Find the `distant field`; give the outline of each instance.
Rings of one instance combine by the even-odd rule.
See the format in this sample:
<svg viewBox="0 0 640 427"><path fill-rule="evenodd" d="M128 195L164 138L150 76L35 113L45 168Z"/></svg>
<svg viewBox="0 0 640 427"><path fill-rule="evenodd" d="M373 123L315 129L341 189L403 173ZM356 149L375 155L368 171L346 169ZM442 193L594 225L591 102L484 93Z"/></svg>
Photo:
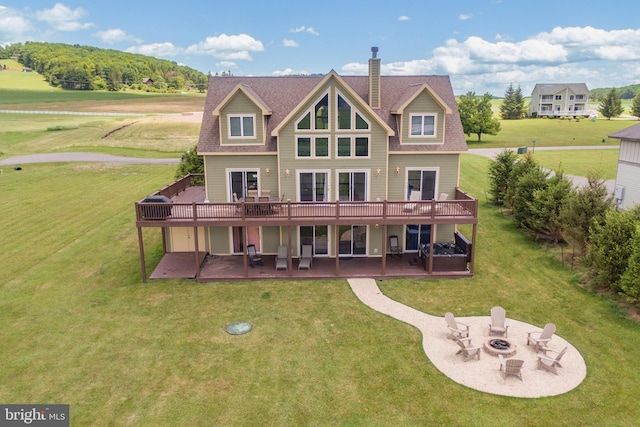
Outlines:
<svg viewBox="0 0 640 427"><path fill-rule="evenodd" d="M21 110L44 110L104 112L130 112L151 114L202 111L204 107L205 94L201 93L169 94L159 94L136 91L120 91L116 92L102 91L81 91L65 90L49 86L42 76L34 72L22 72L22 66L15 61L1 60L0 64L6 64L8 69L0 72L0 109Z"/></svg>
<svg viewBox="0 0 640 427"><path fill-rule="evenodd" d="M606 144L613 145L618 145L619 141L615 139L608 139L608 135L638 123L636 120L613 120L599 119L595 121L587 120L578 121L553 119L523 119L519 120L501 120L502 130L496 135L482 135L482 142L478 144L476 135L466 136L470 148L486 148L501 147L508 148L524 146L532 148L534 139L537 147L555 146L598 145Z"/></svg>

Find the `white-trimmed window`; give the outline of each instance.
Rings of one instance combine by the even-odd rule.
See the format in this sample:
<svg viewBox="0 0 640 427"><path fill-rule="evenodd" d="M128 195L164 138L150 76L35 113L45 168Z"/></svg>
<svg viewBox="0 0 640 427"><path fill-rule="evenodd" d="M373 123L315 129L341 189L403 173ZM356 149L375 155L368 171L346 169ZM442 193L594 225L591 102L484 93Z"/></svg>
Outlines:
<svg viewBox="0 0 640 427"><path fill-rule="evenodd" d="M329 137L298 136L296 140L296 158L329 158Z"/></svg>
<svg viewBox="0 0 640 427"><path fill-rule="evenodd" d="M410 137L436 137L436 130L437 114L433 113L427 114L412 114L410 117Z"/></svg>
<svg viewBox="0 0 640 427"><path fill-rule="evenodd" d="M296 124L296 130L315 130L322 131L329 130L329 121L330 117L329 106L329 95L325 94L322 98L318 100L311 110L306 113L300 118Z"/></svg>
<svg viewBox="0 0 640 427"><path fill-rule="evenodd" d="M229 121L228 125L229 127L229 138L255 138L255 115L229 115L228 117Z"/></svg>
<svg viewBox="0 0 640 427"><path fill-rule="evenodd" d="M370 151L369 136L338 136L336 139L336 158L370 158Z"/></svg>
<svg viewBox="0 0 640 427"><path fill-rule="evenodd" d="M369 124L359 112L348 103L342 95L338 94L337 97L337 126L339 130L369 130Z"/></svg>

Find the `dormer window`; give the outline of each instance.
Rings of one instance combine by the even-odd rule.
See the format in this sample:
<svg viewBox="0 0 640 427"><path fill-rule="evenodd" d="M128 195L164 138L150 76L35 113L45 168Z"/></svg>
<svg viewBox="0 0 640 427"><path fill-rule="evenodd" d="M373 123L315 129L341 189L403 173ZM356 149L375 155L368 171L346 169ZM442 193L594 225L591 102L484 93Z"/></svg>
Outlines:
<svg viewBox="0 0 640 427"><path fill-rule="evenodd" d="M229 138L255 138L255 116L251 115L229 115Z"/></svg>
<svg viewBox="0 0 640 427"><path fill-rule="evenodd" d="M436 121L436 114L412 114L410 118L411 127L410 134L411 137L436 137L436 129L435 125Z"/></svg>

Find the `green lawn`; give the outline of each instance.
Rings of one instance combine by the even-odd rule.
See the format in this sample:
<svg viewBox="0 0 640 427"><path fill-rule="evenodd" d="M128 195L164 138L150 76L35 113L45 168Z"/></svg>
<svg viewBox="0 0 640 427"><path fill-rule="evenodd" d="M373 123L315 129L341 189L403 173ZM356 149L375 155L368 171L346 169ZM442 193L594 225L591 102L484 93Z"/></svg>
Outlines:
<svg viewBox="0 0 640 427"><path fill-rule="evenodd" d="M122 166L91 164L26 165L22 171L6 170L0 177L3 192L2 239L0 289L0 401L6 403L46 402L71 404L72 425L133 425L137 426L212 425L454 425L547 426L552 419L555 425L634 425L640 416L637 398L640 388L640 325L629 320L610 299L581 289L575 273L562 267L552 252L541 249L514 229L509 219L483 201L488 159L466 154L462 161L461 187L481 199L475 278L464 280L385 280L379 284L386 295L430 314L486 315L493 304L506 307L510 316L537 325L554 321L559 333L581 351L589 369L586 380L575 390L561 396L531 400L502 397L471 390L449 380L431 365L422 348L418 330L367 308L353 295L346 281L262 281L204 284L174 280L141 283L133 202L173 180L173 166ZM145 230L149 269L157 263L161 250L158 230ZM228 336L224 326L239 320L251 322L255 329L243 336Z"/></svg>
<svg viewBox="0 0 640 427"><path fill-rule="evenodd" d="M612 120L600 119L594 122L590 120L582 120L578 121L553 119L523 119L519 120L501 120L502 130L496 135L482 135L482 142L478 144L476 135L467 136L467 141L470 148L511 148L524 146L532 148L534 139L537 147L558 146L569 146L602 145L604 140L606 145L618 145L620 140L607 138L609 135L638 123L634 120Z"/></svg>
<svg viewBox="0 0 640 427"><path fill-rule="evenodd" d="M607 180L616 179L617 165L619 149L613 149L591 150L560 150L554 151L536 150L534 156L535 160L542 166L548 169L555 170L561 170L565 173L578 176L598 176L603 179Z"/></svg>

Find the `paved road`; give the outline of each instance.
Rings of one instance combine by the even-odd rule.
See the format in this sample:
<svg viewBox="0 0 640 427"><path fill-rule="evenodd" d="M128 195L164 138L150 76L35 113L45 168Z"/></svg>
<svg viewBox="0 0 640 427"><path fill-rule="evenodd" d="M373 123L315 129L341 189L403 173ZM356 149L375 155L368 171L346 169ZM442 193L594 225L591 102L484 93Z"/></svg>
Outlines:
<svg viewBox="0 0 640 427"><path fill-rule="evenodd" d="M140 158L107 155L107 154L83 152L67 152L64 153L36 154L12 157L6 159L0 160L0 165L4 165L17 166L32 163L72 162L102 162L126 164L178 164L181 158L162 159Z"/></svg>
<svg viewBox="0 0 640 427"><path fill-rule="evenodd" d="M84 152L68 152L66 153L37 154L11 157L6 159L0 160L0 166L17 166L25 164L34 163L69 162L105 162L125 164L179 164L180 158L157 159L114 156L105 154ZM540 151L549 150L569 150L576 149L585 150L616 149L619 147L611 146L573 146L571 147L541 147L535 148ZM468 153L493 158L503 150L503 148L486 148L482 149L469 149ZM587 185L587 179L582 177L567 175L578 188ZM610 194L614 194L615 180L606 180L605 184ZM516 147L511 149L515 151Z"/></svg>

